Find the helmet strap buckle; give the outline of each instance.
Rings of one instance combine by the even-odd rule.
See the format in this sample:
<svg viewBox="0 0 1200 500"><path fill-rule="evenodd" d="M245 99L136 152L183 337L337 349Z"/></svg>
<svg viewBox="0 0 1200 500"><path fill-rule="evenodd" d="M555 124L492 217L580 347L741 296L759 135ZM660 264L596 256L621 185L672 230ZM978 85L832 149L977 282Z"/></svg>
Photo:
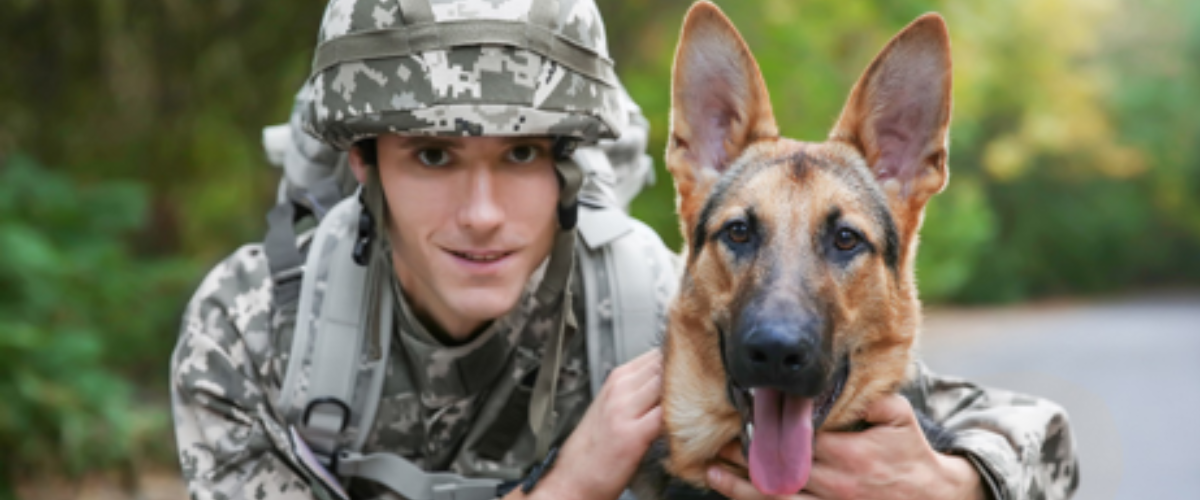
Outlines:
<svg viewBox="0 0 1200 500"><path fill-rule="evenodd" d="M361 205L361 210L358 223L356 240L353 248L352 255L353 261L360 266L366 266L369 261L371 251L372 241L375 235L375 223L371 212L364 198L364 193L365 189L360 189L358 198Z"/></svg>
<svg viewBox="0 0 1200 500"><path fill-rule="evenodd" d="M564 160L570 158L574 153L578 145L579 141L574 138L566 136L558 136L553 139L552 150L552 155L555 160Z"/></svg>

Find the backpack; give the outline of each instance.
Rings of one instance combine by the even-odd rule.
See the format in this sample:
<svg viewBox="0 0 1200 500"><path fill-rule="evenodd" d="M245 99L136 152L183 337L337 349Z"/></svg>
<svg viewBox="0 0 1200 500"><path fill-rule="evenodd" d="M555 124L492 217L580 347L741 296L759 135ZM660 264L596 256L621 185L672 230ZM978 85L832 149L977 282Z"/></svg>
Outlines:
<svg viewBox="0 0 1200 500"><path fill-rule="evenodd" d="M269 229L263 245L274 286L273 337L291 345L276 408L289 425L293 457L319 497L348 499L336 477L365 477L411 500L495 498L499 480L468 478L450 473L424 471L398 455L381 453L366 455L359 453L373 424L391 341L392 317L388 287L371 287L366 266L353 265L350 256L353 245L329 236L357 226L360 207L354 195L357 185L345 156L301 131L295 119L290 123L264 129L263 140L270 162L284 170L276 205L268 214ZM661 302L656 293L673 294L676 283L655 283L645 267L647 263L676 269L678 264L670 252L648 252L628 235L653 231L626 213L629 200L654 180L652 161L644 152L648 126L631 100L627 101L634 123L618 141L604 141L597 147L577 149L573 158L588 175L581 192L576 257L586 297L594 295L600 279L605 279L613 301L611 321L601 321L595 307L586 307L587 354L592 393L596 395L610 370L652 348L662 319L655 306ZM326 279L328 289L340 291L314 299L317 279ZM366 295L371 290L384 290L384 294Z"/></svg>

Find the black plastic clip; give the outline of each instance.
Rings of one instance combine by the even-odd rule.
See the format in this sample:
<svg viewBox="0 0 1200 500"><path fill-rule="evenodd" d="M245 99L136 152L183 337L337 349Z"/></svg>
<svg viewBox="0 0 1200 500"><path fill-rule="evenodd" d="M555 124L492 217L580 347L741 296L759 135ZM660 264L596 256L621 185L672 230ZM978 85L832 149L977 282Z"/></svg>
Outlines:
<svg viewBox="0 0 1200 500"><path fill-rule="evenodd" d="M561 230L568 231L575 228L578 222L578 201L568 206L564 206L560 203L557 208L557 214Z"/></svg>
<svg viewBox="0 0 1200 500"><path fill-rule="evenodd" d="M357 232L357 236L353 250L352 256L355 263L361 266L366 266L369 261L372 241L375 235L375 225L372 215L363 202L358 225Z"/></svg>
<svg viewBox="0 0 1200 500"><path fill-rule="evenodd" d="M552 155L555 160L562 160L569 159L574 153L580 141L570 136L558 136L553 139L553 143L551 149Z"/></svg>

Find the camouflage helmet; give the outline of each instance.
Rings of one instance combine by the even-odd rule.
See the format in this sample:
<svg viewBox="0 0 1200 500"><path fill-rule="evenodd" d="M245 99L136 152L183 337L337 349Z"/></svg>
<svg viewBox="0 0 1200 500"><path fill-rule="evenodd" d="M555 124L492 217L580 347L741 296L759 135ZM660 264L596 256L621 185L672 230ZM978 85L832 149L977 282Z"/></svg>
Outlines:
<svg viewBox="0 0 1200 500"><path fill-rule="evenodd" d="M607 52L606 34L598 9L592 0L332 0L325 11L302 114L305 130L338 149L348 149L354 142L384 133L465 136L568 136L589 143L618 136L626 118L621 102L619 85Z"/></svg>

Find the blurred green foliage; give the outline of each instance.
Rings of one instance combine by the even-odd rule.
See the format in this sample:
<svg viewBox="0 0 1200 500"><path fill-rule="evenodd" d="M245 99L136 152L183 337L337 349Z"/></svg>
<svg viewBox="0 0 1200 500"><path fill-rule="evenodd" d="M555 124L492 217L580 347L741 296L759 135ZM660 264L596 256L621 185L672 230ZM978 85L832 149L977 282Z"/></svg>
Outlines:
<svg viewBox="0 0 1200 500"><path fill-rule="evenodd" d="M261 126L286 120L293 94L306 74L324 2L213 0L208 2L115 0L46 2L16 0L0 19L0 56L10 68L0 75L0 307L0 444L12 451L0 469L5 478L26 470L79 471L134 460L153 446L138 436L154 435L162 447L167 362L183 306L205 269L244 242L261 239L278 172L267 169L259 144ZM731 0L718 2L739 27L763 69L783 134L805 140L821 140L835 119L853 82L890 36L926 10L942 11L951 29L956 70L949 187L929 205L917 269L924 298L932 302L995 302L1153 286L1200 284L1200 162L1200 4L1179 0L1002 0L975 3L944 0ZM651 153L661 159L667 133L670 69L679 26L689 0L599 1L608 23L611 51L624 81L652 123ZM634 203L633 211L678 247L672 187L660 161L657 184Z"/></svg>
<svg viewBox="0 0 1200 500"><path fill-rule="evenodd" d="M109 181L85 187L61 174L43 169L25 156L10 156L0 170L0 318L0 414L0 447L7 453L0 465L0 496L17 476L53 469L72 475L92 468L117 466L161 448L161 434L168 431L162 405L145 405L140 385L129 380L160 379L165 373L165 359L147 359L145 354L169 350L170 336L161 334L164 326L178 321L180 295L193 280L198 267L180 259L142 258L131 251L126 237L145 223L147 192L141 183Z"/></svg>
<svg viewBox="0 0 1200 500"><path fill-rule="evenodd" d="M853 83L888 39L924 11L941 11L950 27L955 65L949 187L928 206L917 267L922 296L929 302L1009 302L1053 295L1096 293L1145 286L1194 286L1200 282L1200 131L1199 106L1200 4L1169 0L1008 0L992 2L958 2L946 0L764 0L718 3L739 28L763 70L782 134L804 140L821 141L833 124ZM652 122L652 151L664 151L669 107L669 71L680 22L689 0L650 2L601 2L611 33L620 27L637 26L609 39L623 79ZM654 225L669 242L678 245L670 184L661 183L633 204L634 213Z"/></svg>

